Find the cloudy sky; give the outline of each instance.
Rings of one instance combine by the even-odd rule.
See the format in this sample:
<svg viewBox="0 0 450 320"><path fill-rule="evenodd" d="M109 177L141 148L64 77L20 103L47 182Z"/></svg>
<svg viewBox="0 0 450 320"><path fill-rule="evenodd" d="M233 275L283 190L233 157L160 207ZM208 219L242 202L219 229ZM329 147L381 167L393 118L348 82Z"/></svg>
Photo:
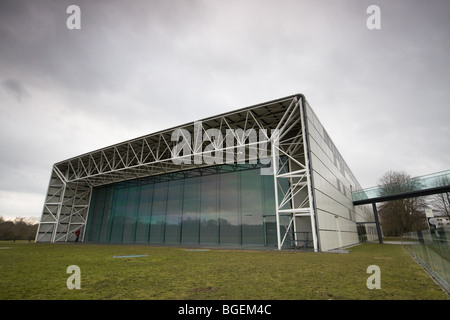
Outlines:
<svg viewBox="0 0 450 320"><path fill-rule="evenodd" d="M450 2L446 0L202 0L93 1L0 0L0 215L5 218L24 217L40 217L52 166L56 162L115 143L232 110L298 93L305 95L344 158L364 188L371 187L387 170L404 170L414 176L450 169L449 127L450 105ZM381 30L370 30L366 23L371 14L366 10L372 4L379 5ZM71 15L66 12L68 5L78 5L81 10L79 30L69 29L66 24Z"/></svg>

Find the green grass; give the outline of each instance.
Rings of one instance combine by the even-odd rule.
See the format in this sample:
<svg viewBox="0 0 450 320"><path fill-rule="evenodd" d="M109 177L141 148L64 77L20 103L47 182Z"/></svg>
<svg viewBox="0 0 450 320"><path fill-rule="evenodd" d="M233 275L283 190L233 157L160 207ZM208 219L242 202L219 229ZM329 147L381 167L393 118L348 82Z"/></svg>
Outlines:
<svg viewBox="0 0 450 320"><path fill-rule="evenodd" d="M0 248L11 247L7 249L0 249L0 299L195 299L249 299L290 300L313 299L450 299L414 261L401 245L364 244L351 248L348 254L231 250L212 249L208 251L188 251L184 248L126 245L64 244L38 244L23 242L9 242L1 241ZM69 290L65 283L69 276L66 272L68 265L78 265L81 271L81 290ZM366 272L368 265L379 265L381 272L381 289L369 290L365 284L369 276ZM137 258L113 258L114 255L148 255Z"/></svg>

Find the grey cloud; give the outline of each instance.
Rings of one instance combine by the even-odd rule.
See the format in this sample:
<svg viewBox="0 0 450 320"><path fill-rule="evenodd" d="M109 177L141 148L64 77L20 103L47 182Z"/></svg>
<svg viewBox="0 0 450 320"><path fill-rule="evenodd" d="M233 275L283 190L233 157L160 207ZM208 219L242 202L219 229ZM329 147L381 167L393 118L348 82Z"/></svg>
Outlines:
<svg viewBox="0 0 450 320"><path fill-rule="evenodd" d="M2 81L2 85L4 89L5 89L16 98L18 102L22 101L22 99L30 97L31 95L25 87L21 82L15 79L11 79L9 78Z"/></svg>
<svg viewBox="0 0 450 320"><path fill-rule="evenodd" d="M106 145L224 112L299 92L304 94L363 186L373 185L383 172L404 165L412 175L448 169L449 153L445 147L448 134L450 71L449 11L448 0L418 0L376 1L381 8L381 30L366 29L367 9L372 1L334 0L299 1L295 0L259 0L237 1L203 0L161 1L11 0L0 2L0 96L2 100L0 122L1 132L0 147L15 149L0 161L4 188L20 189L12 175L30 176L28 171L42 172L54 162ZM66 9L71 3L81 7L81 30L68 30ZM47 176L41 184L47 185Z"/></svg>

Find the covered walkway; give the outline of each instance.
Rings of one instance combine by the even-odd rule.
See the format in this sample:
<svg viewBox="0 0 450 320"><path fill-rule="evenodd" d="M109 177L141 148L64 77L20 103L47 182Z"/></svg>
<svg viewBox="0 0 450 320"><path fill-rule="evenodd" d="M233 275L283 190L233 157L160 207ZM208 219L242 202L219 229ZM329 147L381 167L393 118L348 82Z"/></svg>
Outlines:
<svg viewBox="0 0 450 320"><path fill-rule="evenodd" d="M353 192L352 195L354 205L360 205L409 198L429 195L442 193L446 192L450 192L450 170L434 173L413 178L410 181L396 184L389 185L388 187L381 186L373 187Z"/></svg>
<svg viewBox="0 0 450 320"><path fill-rule="evenodd" d="M441 193L450 192L450 170L438 172L413 178L408 181L384 186L373 187L353 192L352 194L353 204L356 205L372 204L379 241L379 243L383 243L380 225L378 217L376 203L403 199L424 196Z"/></svg>

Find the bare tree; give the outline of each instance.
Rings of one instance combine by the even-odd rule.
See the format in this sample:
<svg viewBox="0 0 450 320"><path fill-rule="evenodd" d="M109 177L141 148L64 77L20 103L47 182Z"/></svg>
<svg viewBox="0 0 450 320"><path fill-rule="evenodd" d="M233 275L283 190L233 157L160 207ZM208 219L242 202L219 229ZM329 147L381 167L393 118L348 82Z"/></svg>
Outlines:
<svg viewBox="0 0 450 320"><path fill-rule="evenodd" d="M445 213L446 216L450 218L450 192L446 192L446 193L437 194L432 196L431 199L431 205L441 212ZM450 185L450 180L446 175L445 177L441 177L437 178L436 185L436 187Z"/></svg>
<svg viewBox="0 0 450 320"><path fill-rule="evenodd" d="M418 197L414 198L410 198L385 202L380 205L378 211L385 236L399 236L411 231L421 230L427 228L425 216L422 209L427 205L423 197ZM420 187L419 182L403 171L399 172L389 171L379 179L380 195L387 195L401 193L405 193L416 190Z"/></svg>

